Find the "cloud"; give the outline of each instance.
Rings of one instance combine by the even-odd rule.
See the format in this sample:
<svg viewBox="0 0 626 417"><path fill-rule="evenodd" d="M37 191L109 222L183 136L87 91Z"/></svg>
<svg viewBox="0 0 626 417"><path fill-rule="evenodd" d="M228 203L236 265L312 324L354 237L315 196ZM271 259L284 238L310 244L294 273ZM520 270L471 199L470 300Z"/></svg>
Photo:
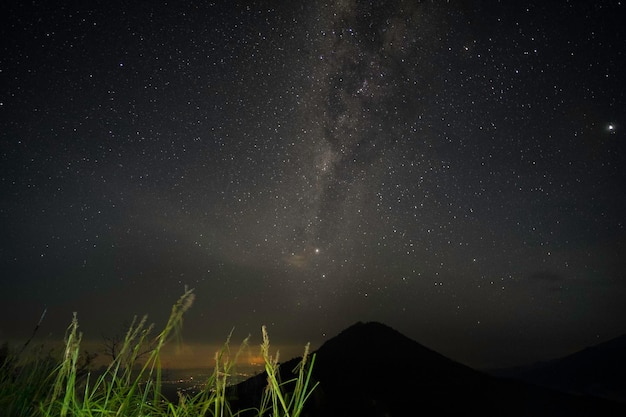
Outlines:
<svg viewBox="0 0 626 417"><path fill-rule="evenodd" d="M565 278L564 276L552 271L534 271L529 276L530 281L538 283L544 287L548 292L553 293L557 293L565 290L568 288L564 284Z"/></svg>
<svg viewBox="0 0 626 417"><path fill-rule="evenodd" d="M549 271L537 271L530 274L529 278L534 281L537 281L551 283L555 283L560 282L564 280L563 276L557 273Z"/></svg>

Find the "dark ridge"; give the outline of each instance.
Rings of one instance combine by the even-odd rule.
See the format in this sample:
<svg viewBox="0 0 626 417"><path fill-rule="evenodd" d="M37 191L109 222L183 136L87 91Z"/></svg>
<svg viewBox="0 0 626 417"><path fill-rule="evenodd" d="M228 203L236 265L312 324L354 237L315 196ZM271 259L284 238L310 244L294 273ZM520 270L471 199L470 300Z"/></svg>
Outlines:
<svg viewBox="0 0 626 417"><path fill-rule="evenodd" d="M453 361L425 347L382 323L356 323L325 343L317 350L313 378L320 384L305 407L304 417L357 416L361 417L427 415L452 416L477 414L481 416L609 416L626 415L626 406L597 398L569 395L515 381L496 378ZM232 388L232 408L239 409L258 405L266 380L266 374L260 374ZM300 361L296 358L280 365L283 381L293 377L292 371Z"/></svg>
<svg viewBox="0 0 626 417"><path fill-rule="evenodd" d="M575 394L590 395L606 398L626 403L626 334L602 343L582 350L573 354L553 360L520 367L497 370L490 372L498 376L518 379L541 386Z"/></svg>

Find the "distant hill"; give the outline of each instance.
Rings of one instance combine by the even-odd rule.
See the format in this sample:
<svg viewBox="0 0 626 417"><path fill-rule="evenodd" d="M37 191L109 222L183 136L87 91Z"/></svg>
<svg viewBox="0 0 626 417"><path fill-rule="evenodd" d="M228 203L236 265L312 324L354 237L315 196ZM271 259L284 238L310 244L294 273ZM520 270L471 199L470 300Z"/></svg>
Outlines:
<svg viewBox="0 0 626 417"><path fill-rule="evenodd" d="M380 323L356 323L328 341L317 350L313 378L320 383L304 410L307 417L357 416L361 417L426 415L449 416L469 415L492 416L626 416L626 405L587 396L578 396L561 393L516 381L497 378L475 370L444 357ZM261 374L233 387L232 394L239 398L231 404L236 410L258 404L267 376ZM298 358L280 365L284 380L291 378L290 373L298 362Z"/></svg>
<svg viewBox="0 0 626 417"><path fill-rule="evenodd" d="M498 376L517 379L545 387L571 393L591 395L608 398L626 403L626 334L605 342L585 349L565 357L528 366L497 370L489 373Z"/></svg>

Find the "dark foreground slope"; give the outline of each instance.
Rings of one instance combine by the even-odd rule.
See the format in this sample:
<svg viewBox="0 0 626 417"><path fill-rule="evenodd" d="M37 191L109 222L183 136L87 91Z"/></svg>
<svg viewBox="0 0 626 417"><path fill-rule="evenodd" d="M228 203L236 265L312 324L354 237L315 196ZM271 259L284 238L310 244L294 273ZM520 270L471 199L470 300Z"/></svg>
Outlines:
<svg viewBox="0 0 626 417"><path fill-rule="evenodd" d="M464 366L428 349L385 325L377 323L357 323L327 342L317 351L313 376L320 384L306 405L305 415L310 417L355 416L361 417L423 415L450 416L454 415L507 416L626 416L626 406L597 398L569 395L513 381L496 378ZM232 394L238 399L231 403L236 410L256 405L266 382L265 375L261 374L232 388ZM284 380L290 379L298 358L280 365Z"/></svg>
<svg viewBox="0 0 626 417"><path fill-rule="evenodd" d="M524 367L520 367L494 371L490 373L499 376L518 379L538 385L558 390L577 394L592 395L621 401L626 403L626 334L605 342L585 349L565 357Z"/></svg>

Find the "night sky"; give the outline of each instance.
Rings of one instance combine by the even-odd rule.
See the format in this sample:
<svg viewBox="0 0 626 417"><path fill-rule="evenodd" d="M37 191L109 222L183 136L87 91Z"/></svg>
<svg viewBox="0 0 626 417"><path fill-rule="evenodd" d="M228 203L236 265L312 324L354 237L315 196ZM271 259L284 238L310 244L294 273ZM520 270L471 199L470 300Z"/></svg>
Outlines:
<svg viewBox="0 0 626 417"><path fill-rule="evenodd" d="M48 309L37 339L61 339L75 310L87 340L97 341L118 331L124 322L144 313L160 326L187 285L198 295L185 321L184 338L189 344L220 343L234 326L233 342L253 333L255 344L265 323L276 346L302 346L309 341L316 347L356 321L380 321L450 358L477 367L511 365L560 356L626 333L626 162L625 7L624 1L343 1L155 2L150 1L8 2L0 29L0 340L26 340L44 309Z"/></svg>

